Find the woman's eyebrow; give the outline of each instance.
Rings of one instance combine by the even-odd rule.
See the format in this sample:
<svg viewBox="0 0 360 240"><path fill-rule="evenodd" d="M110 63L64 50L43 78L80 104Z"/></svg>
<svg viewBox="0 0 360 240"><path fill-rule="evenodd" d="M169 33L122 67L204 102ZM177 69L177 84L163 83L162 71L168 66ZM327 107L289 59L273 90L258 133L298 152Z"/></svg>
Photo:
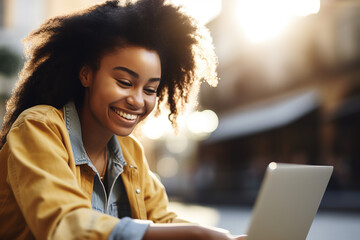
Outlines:
<svg viewBox="0 0 360 240"><path fill-rule="evenodd" d="M132 70L125 67L119 66L115 67L114 66L113 70L120 70L126 72L136 78L139 78L139 74L133 71Z"/></svg>
<svg viewBox="0 0 360 240"><path fill-rule="evenodd" d="M116 66L118 67L114 67L113 70L120 70L126 72L136 78L139 78L139 74L128 68L120 66ZM156 82L161 80L161 78L153 78L149 79L149 82Z"/></svg>
<svg viewBox="0 0 360 240"><path fill-rule="evenodd" d="M149 79L149 82L154 82L161 81L161 78L153 78Z"/></svg>

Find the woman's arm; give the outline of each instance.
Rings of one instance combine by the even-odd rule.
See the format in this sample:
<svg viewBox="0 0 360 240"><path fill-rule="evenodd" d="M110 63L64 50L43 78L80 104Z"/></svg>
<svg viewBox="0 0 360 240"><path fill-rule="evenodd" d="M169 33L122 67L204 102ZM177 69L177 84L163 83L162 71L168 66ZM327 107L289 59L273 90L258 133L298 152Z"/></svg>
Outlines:
<svg viewBox="0 0 360 240"><path fill-rule="evenodd" d="M165 240L169 239L176 240L181 240L185 239L190 240L202 240L200 239L209 240L245 240L246 235L235 237L225 230L217 228L211 228L198 225L188 224L151 224L145 234L143 240L150 240L154 239L159 240Z"/></svg>

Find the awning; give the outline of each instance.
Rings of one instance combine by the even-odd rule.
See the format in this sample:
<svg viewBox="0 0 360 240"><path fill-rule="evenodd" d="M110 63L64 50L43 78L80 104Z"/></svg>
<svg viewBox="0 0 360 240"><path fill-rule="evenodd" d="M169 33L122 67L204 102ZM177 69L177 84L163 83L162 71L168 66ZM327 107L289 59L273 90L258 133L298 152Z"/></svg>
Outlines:
<svg viewBox="0 0 360 240"><path fill-rule="evenodd" d="M340 120L346 118L351 117L355 114L356 114L360 113L360 95L355 95L344 100L339 107L337 111L333 114L332 119L336 121L336 120Z"/></svg>
<svg viewBox="0 0 360 240"><path fill-rule="evenodd" d="M264 106L239 111L225 116L219 116L219 126L209 137L204 143L210 143L229 139L242 137L284 126L298 119L315 109L319 106L319 97L317 91L309 91L286 98L271 104L262 105Z"/></svg>

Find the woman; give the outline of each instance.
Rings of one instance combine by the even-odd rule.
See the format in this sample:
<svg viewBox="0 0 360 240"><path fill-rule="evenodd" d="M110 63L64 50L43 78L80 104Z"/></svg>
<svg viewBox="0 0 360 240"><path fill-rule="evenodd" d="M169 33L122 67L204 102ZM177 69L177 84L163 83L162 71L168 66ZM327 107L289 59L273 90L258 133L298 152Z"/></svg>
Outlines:
<svg viewBox="0 0 360 240"><path fill-rule="evenodd" d="M167 210L168 200L163 186L150 172L140 144L130 135L137 124L146 118L156 105L164 104L170 111L169 118L176 127L176 118L190 98L190 93L197 92L200 81L206 78L212 85L216 83L216 60L208 35L201 33L199 27L176 7L165 4L163 0L144 0L121 7L117 1L110 1L75 14L51 19L30 35L26 40L28 47L28 58L12 96L9 100L0 139L1 148L0 155L0 239L208 239L238 239L224 232L188 223Z"/></svg>

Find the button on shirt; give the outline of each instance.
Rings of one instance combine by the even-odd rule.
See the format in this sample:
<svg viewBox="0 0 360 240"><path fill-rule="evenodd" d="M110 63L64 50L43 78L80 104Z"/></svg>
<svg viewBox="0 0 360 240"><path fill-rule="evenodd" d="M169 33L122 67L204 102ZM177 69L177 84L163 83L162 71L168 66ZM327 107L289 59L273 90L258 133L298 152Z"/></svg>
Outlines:
<svg viewBox="0 0 360 240"><path fill-rule="evenodd" d="M66 104L63 109L65 122L69 135L76 165L86 164L95 172L92 199L92 208L106 214L121 218L121 220L115 227L109 238L110 239L124 239L133 240L142 239L151 221L141 220L135 220L130 217L130 208L124 208L121 205L127 197L121 178L121 174L126 163L123 156L120 145L115 135L112 137L107 146L108 152L108 162L105 182L107 186L104 185L97 170L87 155L83 145L80 122L74 102L71 102ZM140 189L135 190L140 192Z"/></svg>

